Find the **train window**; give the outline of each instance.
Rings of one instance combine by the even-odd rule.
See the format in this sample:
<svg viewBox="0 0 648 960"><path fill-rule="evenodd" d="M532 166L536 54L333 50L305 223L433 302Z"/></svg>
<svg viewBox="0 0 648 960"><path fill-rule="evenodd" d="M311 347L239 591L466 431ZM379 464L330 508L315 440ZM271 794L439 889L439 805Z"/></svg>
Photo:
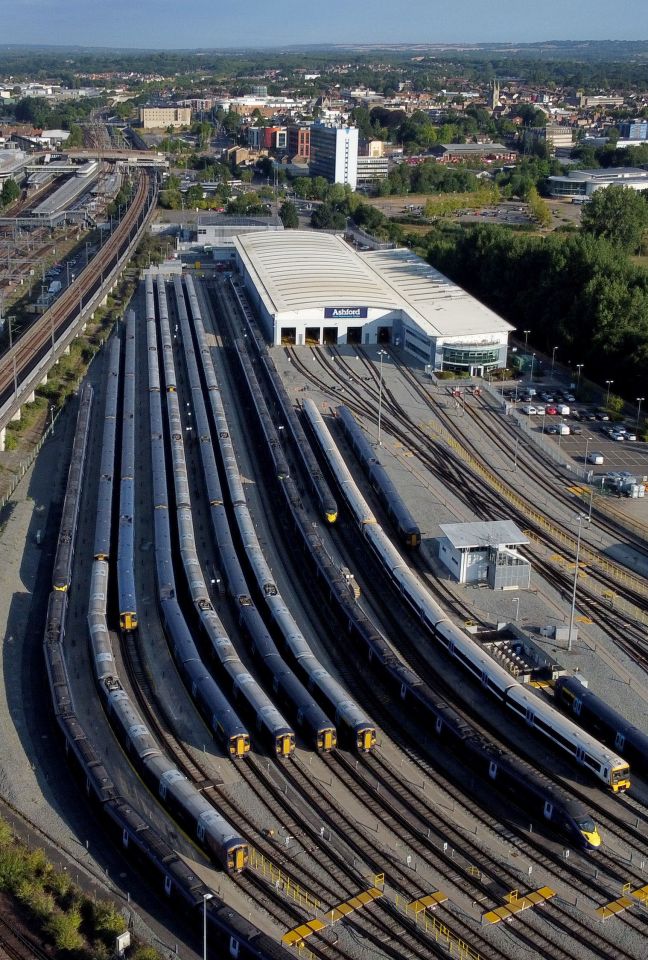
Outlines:
<svg viewBox="0 0 648 960"><path fill-rule="evenodd" d="M514 701L508 700L508 705L511 709L523 717L525 714L525 709L520 705Z"/></svg>
<svg viewBox="0 0 648 960"><path fill-rule="evenodd" d="M582 762L598 773L600 773L601 769L601 764L596 760L588 754L584 754Z"/></svg>
<svg viewBox="0 0 648 960"><path fill-rule="evenodd" d="M545 801L544 806L544 815L546 819L551 820L553 812L553 804L549 801Z"/></svg>
<svg viewBox="0 0 648 960"><path fill-rule="evenodd" d="M167 874L164 881L164 888L166 895L170 895L172 891L172 882L171 878Z"/></svg>
<svg viewBox="0 0 648 960"><path fill-rule="evenodd" d="M615 739L615 748L618 750L623 750L625 745L625 735L621 732L617 732Z"/></svg>
<svg viewBox="0 0 648 960"><path fill-rule="evenodd" d="M437 735L441 734L443 727L443 722L441 718L442 717L437 717L436 720L435 724L435 728Z"/></svg>
<svg viewBox="0 0 648 960"><path fill-rule="evenodd" d="M536 727L541 731L546 734L553 735L553 731L549 724L548 724L540 718L536 716L535 723Z"/></svg>
<svg viewBox="0 0 648 960"><path fill-rule="evenodd" d="M490 761L489 768L489 777L496 780L498 767L496 761Z"/></svg>
<svg viewBox="0 0 648 960"><path fill-rule="evenodd" d="M240 942L234 937L230 937L229 952L232 957L236 958L239 956Z"/></svg>
<svg viewBox="0 0 648 960"><path fill-rule="evenodd" d="M580 716L581 711L582 707L582 700L579 698L575 698L573 702L572 708L573 712L576 716Z"/></svg>
<svg viewBox="0 0 648 960"><path fill-rule="evenodd" d="M122 842L124 847L128 849L129 841L129 836L128 832L124 827L122 834Z"/></svg>

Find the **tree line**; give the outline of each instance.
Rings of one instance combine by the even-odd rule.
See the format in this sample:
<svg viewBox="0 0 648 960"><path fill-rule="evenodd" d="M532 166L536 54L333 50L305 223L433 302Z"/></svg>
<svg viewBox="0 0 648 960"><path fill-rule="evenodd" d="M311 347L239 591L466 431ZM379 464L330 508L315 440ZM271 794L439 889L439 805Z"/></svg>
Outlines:
<svg viewBox="0 0 648 960"><path fill-rule="evenodd" d="M623 244L605 235L601 222L598 229L586 221L584 230L578 234L555 232L545 237L515 233L496 225L468 227L446 224L439 225L428 233L423 243L423 251L429 262L509 321L519 330L529 330L531 343L550 354L554 346L559 346L561 360L569 365L581 364L589 377L600 382L610 378L626 387L620 391L630 401L645 388L645 373L648 363L648 271L632 262ZM608 207L600 201L602 219Z"/></svg>

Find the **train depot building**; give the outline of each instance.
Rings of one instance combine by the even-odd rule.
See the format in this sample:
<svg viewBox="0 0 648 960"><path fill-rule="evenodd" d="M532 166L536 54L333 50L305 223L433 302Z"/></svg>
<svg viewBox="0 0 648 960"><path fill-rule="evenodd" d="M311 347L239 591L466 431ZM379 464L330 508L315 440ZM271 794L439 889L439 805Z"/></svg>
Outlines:
<svg viewBox="0 0 648 960"><path fill-rule="evenodd" d="M340 236L315 232L292 230L273 234L255 233L235 238L236 263L267 339L275 345L340 344L393 344L433 370L456 370L483 377L486 371L506 366L508 335L515 328L409 250L404 248L357 251Z"/></svg>

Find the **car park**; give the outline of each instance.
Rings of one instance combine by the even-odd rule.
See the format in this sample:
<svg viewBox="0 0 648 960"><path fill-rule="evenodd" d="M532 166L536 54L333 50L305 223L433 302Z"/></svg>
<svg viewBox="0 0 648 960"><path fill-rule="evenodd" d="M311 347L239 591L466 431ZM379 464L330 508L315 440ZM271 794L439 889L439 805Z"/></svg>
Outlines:
<svg viewBox="0 0 648 960"><path fill-rule="evenodd" d="M588 463L596 465L600 465L604 463L604 457L602 453L597 451L593 451L588 454L587 459Z"/></svg>

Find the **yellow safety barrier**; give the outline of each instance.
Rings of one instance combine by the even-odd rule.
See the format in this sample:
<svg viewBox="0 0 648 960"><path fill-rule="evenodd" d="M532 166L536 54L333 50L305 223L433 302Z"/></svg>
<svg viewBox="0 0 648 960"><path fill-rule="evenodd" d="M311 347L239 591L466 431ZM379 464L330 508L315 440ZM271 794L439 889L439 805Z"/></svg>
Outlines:
<svg viewBox="0 0 648 960"><path fill-rule="evenodd" d="M439 904L448 901L448 896L439 891L433 893L422 897L414 901L409 902L406 906L406 912L412 912L416 915L420 912L427 909L435 909Z"/></svg>
<svg viewBox="0 0 648 960"><path fill-rule="evenodd" d="M645 905L648 905L648 884L640 888L631 891L631 896L638 900Z"/></svg>
<svg viewBox="0 0 648 960"><path fill-rule="evenodd" d="M620 897L620 898L596 909L596 914L603 920L605 920L615 916L629 908L633 903L633 901L627 897Z"/></svg>
<svg viewBox="0 0 648 960"><path fill-rule="evenodd" d="M485 913L482 917L482 922L496 924L502 921L511 919L517 914L530 908L544 903L556 895L555 891L548 886L544 886L536 891L532 891L520 898L517 890L511 891L506 897L507 904Z"/></svg>
<svg viewBox="0 0 648 960"><path fill-rule="evenodd" d="M618 915L631 907L634 903L639 902L646 906L648 905L648 884L638 888L632 889L630 883L623 885L623 895L615 900L604 905L596 909L596 914L604 921Z"/></svg>
<svg viewBox="0 0 648 960"><path fill-rule="evenodd" d="M449 955L460 960L481 960L480 954L451 932L448 927L429 912L448 899L446 895L438 891L414 901L409 901L397 894L395 901L396 905L403 913L415 920L418 926L422 928L427 935L434 938L436 942L443 944Z"/></svg>
<svg viewBox="0 0 648 960"><path fill-rule="evenodd" d="M324 916L333 924L359 909L369 904L374 900L383 896L383 891L376 887L372 887L330 909Z"/></svg>
<svg viewBox="0 0 648 960"><path fill-rule="evenodd" d="M248 869L253 869L271 883L275 888L284 892L286 896L307 909L316 910L320 909L320 901L297 885L276 866L254 848L250 847L249 852Z"/></svg>
<svg viewBox="0 0 648 960"><path fill-rule="evenodd" d="M458 457L487 482L489 486L553 538L567 547L570 554L575 554L577 542L575 537L552 522L536 510L521 496L503 482L501 478L479 461L443 428L433 423L419 423L420 427L434 439L444 442L455 452ZM624 568L602 557L581 544L580 554L584 565L590 565L605 574L610 578L631 588L648 599L648 584ZM616 608L639 623L648 625L648 614L628 601L617 599ZM591 580L587 588L601 597L606 588ZM537 535L525 529L525 534L534 541L541 542Z"/></svg>
<svg viewBox="0 0 648 960"><path fill-rule="evenodd" d="M319 932L326 927L340 921L350 914L383 896L383 891L377 886L373 886L346 901L336 905L323 914L322 918L316 918L301 924L285 933L282 938L282 942L287 946L300 949L306 939L315 933ZM376 880L384 884L384 874L376 876Z"/></svg>

